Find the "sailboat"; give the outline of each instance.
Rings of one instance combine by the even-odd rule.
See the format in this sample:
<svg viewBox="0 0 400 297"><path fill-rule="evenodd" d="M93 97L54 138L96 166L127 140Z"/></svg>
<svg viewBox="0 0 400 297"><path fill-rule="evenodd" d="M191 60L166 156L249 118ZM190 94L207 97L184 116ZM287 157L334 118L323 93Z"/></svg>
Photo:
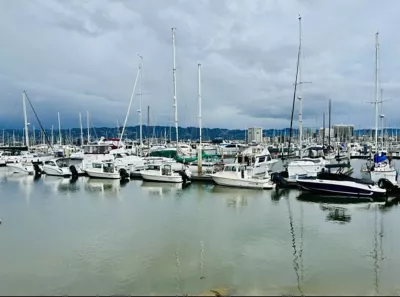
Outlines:
<svg viewBox="0 0 400 297"><path fill-rule="evenodd" d="M368 162L361 168L361 172L363 176L370 179L374 182L378 183L379 187L384 187L385 180L389 181L393 185L397 185L397 172L393 165L389 161L384 153L378 153L378 100L379 67L379 34L377 31L376 36L376 41L375 46L376 52L375 59L375 109L375 144L376 152L373 158L372 162Z"/></svg>
<svg viewBox="0 0 400 297"><path fill-rule="evenodd" d="M165 164L161 163L149 166L144 170L140 171L142 178L147 181L164 182L178 183L182 183L186 184L190 182L191 173L186 166L182 166L178 173L174 171L171 164ZM178 126L177 103L176 86L176 67L175 44L175 28L172 28L172 35L173 57L173 88L174 110L175 120L174 118L176 133L176 152L178 153L179 149Z"/></svg>
<svg viewBox="0 0 400 297"><path fill-rule="evenodd" d="M299 101L299 112L298 116L299 126L299 136L300 158L299 160L295 160L291 162L287 165L286 171L283 172L283 176L289 180L294 181L298 177L308 177L310 176L315 177L319 171L321 171L325 165L331 163L328 161L326 161L323 155L318 155L318 149L322 152L322 148L312 147L306 149L309 153L306 157L303 157L302 132L303 128L302 111L302 98L300 93L297 98ZM302 41L301 22L301 18L299 15L299 43L298 56L296 77L295 84L293 103L293 108L294 110L294 104L296 96L297 85L301 86L304 82L301 81L301 55ZM314 152L312 155L310 152ZM292 116L293 114L293 109L292 111ZM301 93L301 90L298 91Z"/></svg>
<svg viewBox="0 0 400 297"><path fill-rule="evenodd" d="M34 173L34 166L32 162L32 157L29 153L29 140L28 127L29 125L27 117L26 104L26 96L25 92L22 93L23 105L24 120L25 140L25 146L26 144L28 150L28 154L23 155L14 162L12 163L7 163L6 165L9 171L13 173L32 174Z"/></svg>

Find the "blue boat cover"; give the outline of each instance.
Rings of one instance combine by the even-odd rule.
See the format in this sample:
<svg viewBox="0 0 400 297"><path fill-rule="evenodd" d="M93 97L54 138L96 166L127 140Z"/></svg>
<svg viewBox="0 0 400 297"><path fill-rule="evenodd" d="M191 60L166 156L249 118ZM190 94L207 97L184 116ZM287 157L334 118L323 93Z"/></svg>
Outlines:
<svg viewBox="0 0 400 297"><path fill-rule="evenodd" d="M376 163L380 163L386 161L387 159L386 155L382 154L380 154L376 153L374 156L374 162Z"/></svg>

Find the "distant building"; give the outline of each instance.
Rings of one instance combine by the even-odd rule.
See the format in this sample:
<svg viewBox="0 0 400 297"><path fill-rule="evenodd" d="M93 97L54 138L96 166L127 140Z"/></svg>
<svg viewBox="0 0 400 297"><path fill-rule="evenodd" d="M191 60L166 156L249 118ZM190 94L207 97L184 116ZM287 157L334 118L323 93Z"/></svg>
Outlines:
<svg viewBox="0 0 400 297"><path fill-rule="evenodd" d="M248 142L252 142L261 143L263 140L262 128L260 127L250 127L252 128L248 128Z"/></svg>
<svg viewBox="0 0 400 297"><path fill-rule="evenodd" d="M343 141L350 140L354 135L354 125L345 125L341 124L343 125L335 125L333 126L334 132L334 136L337 141Z"/></svg>
<svg viewBox="0 0 400 297"><path fill-rule="evenodd" d="M334 129L325 128L325 135L324 132L324 128L320 128L318 132L318 135L321 140L324 135L326 137L324 138L329 138L329 131L330 133L330 137L333 138L334 136Z"/></svg>

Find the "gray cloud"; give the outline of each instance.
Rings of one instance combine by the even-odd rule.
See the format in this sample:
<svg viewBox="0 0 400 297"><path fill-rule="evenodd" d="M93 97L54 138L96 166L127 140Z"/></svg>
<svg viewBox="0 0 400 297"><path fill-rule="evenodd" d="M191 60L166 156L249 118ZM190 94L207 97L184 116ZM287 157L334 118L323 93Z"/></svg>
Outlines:
<svg viewBox="0 0 400 297"><path fill-rule="evenodd" d="M202 63L203 125L210 127L242 128L254 125L278 128L289 126L298 42L298 12L303 18L302 80L313 82L302 86L304 126L322 127L322 113L327 111L327 99L333 98L333 122L352 123L358 126L370 127L374 124L372 104L366 103L374 99L374 35L377 29L381 32L381 86L384 90L385 109L388 125L399 125L396 111L400 108L397 98L400 88L398 69L400 65L396 55L400 48L396 35L397 13L400 3L394 0L371 2L367 6L363 0L318 1L314 0L266 1L259 0L241 1L195 1L173 0L166 1L146 0L130 1L110 0L80 1L14 0L0 2L0 126L10 128L22 126L21 92L26 89L43 122L47 127L57 124L57 111L61 113L63 127L78 126L78 112L84 114L89 110L94 125L114 126L124 119L139 62L138 53L144 56L143 77L143 115L146 123L147 105L151 108L151 124L169 125L173 118L171 27L177 27L177 83L179 123L183 126L197 125L197 62ZM136 95L128 124L138 125L139 99ZM294 125L297 126L297 105Z"/></svg>

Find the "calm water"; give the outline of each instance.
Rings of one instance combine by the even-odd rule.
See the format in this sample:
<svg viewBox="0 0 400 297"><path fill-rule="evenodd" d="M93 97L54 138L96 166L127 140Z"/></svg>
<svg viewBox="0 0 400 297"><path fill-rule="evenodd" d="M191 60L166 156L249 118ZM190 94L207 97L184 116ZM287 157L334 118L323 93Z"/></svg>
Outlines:
<svg viewBox="0 0 400 297"><path fill-rule="evenodd" d="M75 184L66 179L47 177L34 180L32 176L6 176L6 169L0 169L0 216L2 220L0 227L0 295L86 295L90 294L157 295L212 294L209 290L216 290L223 294L238 295L287 294L302 295L334 294L351 295L400 294L399 274L400 270L399 207L383 208L377 205L338 206L298 201L299 191L282 192L230 189L212 185L195 183L183 190L172 185L132 181L122 186L120 182L80 178Z"/></svg>

